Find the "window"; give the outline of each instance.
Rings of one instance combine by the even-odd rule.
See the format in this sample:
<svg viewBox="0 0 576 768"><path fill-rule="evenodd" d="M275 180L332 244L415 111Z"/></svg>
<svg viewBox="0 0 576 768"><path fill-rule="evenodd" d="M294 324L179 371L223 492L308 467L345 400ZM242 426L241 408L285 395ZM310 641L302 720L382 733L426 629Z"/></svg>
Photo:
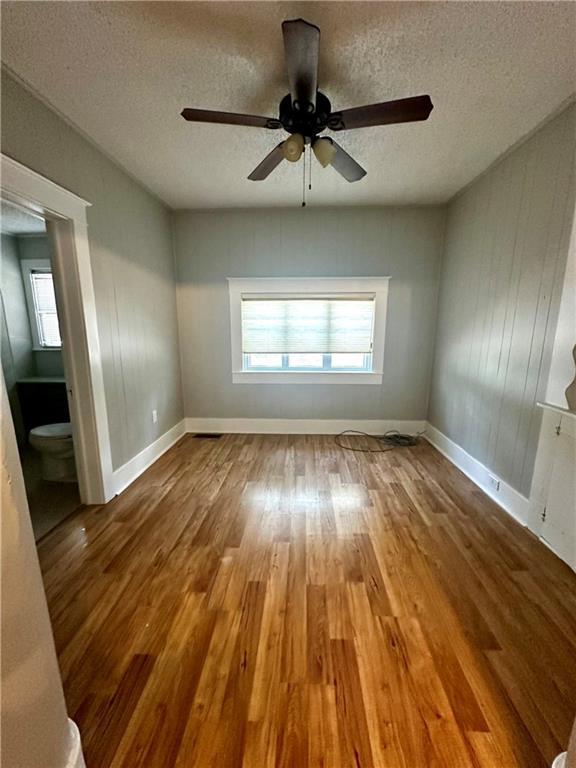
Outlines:
<svg viewBox="0 0 576 768"><path fill-rule="evenodd" d="M343 353L321 354L296 354L272 355L255 353L257 354L243 354L243 371L358 371L371 372L372 354L353 354Z"/></svg>
<svg viewBox="0 0 576 768"><path fill-rule="evenodd" d="M232 365L233 381L237 383L272 383L276 382L311 383L380 383L382 379L384 335L387 299L388 278L349 278L309 279L288 278L252 280L229 279L232 345Z"/></svg>
<svg viewBox="0 0 576 768"><path fill-rule="evenodd" d="M35 350L58 349L62 347L59 327L54 288L50 262L49 259L21 260L21 267L34 345Z"/></svg>

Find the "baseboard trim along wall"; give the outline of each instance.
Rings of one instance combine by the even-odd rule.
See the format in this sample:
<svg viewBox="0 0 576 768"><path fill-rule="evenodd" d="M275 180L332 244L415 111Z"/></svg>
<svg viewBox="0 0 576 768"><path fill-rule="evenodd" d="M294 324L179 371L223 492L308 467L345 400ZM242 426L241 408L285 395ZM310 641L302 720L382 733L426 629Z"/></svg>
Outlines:
<svg viewBox="0 0 576 768"><path fill-rule="evenodd" d="M365 432L369 434L380 435L389 430L394 429L401 432L413 434L423 431L426 427L425 421L413 420L348 420L344 419L334 420L295 419L237 418L200 418L190 417L186 420L186 432L194 433L199 432L254 434L337 434L346 430L356 430Z"/></svg>
<svg viewBox="0 0 576 768"><path fill-rule="evenodd" d="M152 443L131 459L113 472L113 485L115 494L119 494L129 486L135 480L152 464L157 460L184 435L186 430L185 420L181 420Z"/></svg>
<svg viewBox="0 0 576 768"><path fill-rule="evenodd" d="M426 429L425 438L441 453L447 458L495 502L522 525L527 526L528 520L529 500L504 481L496 476L484 465L469 454L462 448L428 422ZM497 491L490 481L493 477L499 484Z"/></svg>

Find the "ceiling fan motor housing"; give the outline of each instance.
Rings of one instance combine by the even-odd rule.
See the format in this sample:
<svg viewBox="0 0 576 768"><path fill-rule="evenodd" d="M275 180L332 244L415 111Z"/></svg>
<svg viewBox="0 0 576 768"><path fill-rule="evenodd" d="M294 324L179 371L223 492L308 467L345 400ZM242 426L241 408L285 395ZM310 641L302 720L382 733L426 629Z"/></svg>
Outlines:
<svg viewBox="0 0 576 768"><path fill-rule="evenodd" d="M279 104L279 118L283 128L290 134L298 133L307 138L312 139L327 127L331 112L331 105L329 99L318 90L316 97L316 106L308 103L303 108L297 101L293 102L290 94L286 95Z"/></svg>

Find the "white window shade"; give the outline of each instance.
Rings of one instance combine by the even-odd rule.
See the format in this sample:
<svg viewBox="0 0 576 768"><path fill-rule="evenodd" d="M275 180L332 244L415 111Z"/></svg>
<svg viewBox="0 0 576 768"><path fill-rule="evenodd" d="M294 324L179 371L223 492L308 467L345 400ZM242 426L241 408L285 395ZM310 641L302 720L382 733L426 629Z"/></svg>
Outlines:
<svg viewBox="0 0 576 768"><path fill-rule="evenodd" d="M46 271L32 270L30 274L31 285L38 330L39 342L42 347L60 347L61 343L52 274Z"/></svg>
<svg viewBox="0 0 576 768"><path fill-rule="evenodd" d="M373 339L375 296L371 294L354 295L332 296L242 296L241 306L242 318L242 352L246 354L266 353L270 354L309 353L372 353Z"/></svg>

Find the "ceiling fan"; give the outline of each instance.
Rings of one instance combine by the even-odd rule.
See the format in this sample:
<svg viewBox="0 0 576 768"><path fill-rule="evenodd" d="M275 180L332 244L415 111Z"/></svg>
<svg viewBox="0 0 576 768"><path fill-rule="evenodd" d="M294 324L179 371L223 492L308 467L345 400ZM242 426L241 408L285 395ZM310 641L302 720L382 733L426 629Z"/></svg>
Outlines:
<svg viewBox="0 0 576 768"><path fill-rule="evenodd" d="M423 95L333 112L329 99L317 89L317 79L320 33L319 27L300 19L283 22L282 27L286 63L290 92L280 101L278 118L187 108L180 113L188 121L257 127L272 130L283 129L291 135L272 150L247 178L253 181L263 181L284 159L295 163L300 159L306 144L310 144L317 159L323 167L330 165L349 182L359 181L367 172L338 144L330 137L318 137L326 128L336 132L364 127L427 120L433 107L430 96Z"/></svg>

